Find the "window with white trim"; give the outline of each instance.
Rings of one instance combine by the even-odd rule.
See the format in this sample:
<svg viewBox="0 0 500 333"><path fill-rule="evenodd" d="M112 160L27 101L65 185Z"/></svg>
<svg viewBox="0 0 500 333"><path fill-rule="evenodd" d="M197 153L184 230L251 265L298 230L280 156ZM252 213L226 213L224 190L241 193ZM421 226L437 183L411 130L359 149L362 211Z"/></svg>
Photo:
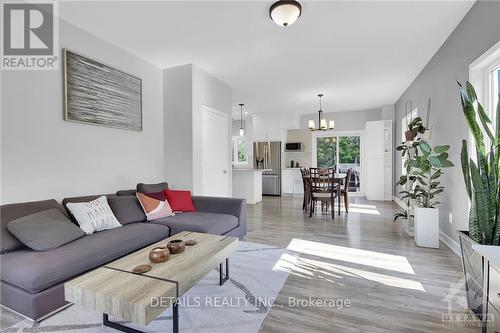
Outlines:
<svg viewBox="0 0 500 333"><path fill-rule="evenodd" d="M500 42L497 42L496 44L477 59L469 65L469 80L475 88L478 98L491 119L493 130L495 130L496 122L496 109L498 101L498 95L500 92Z"/></svg>

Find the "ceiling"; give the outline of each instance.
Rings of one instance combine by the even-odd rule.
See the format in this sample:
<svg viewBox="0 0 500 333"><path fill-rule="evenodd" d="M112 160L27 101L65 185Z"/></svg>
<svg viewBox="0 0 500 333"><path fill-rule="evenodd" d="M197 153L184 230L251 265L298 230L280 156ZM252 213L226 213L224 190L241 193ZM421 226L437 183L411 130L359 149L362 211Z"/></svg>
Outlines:
<svg viewBox="0 0 500 333"><path fill-rule="evenodd" d="M62 18L162 68L189 63L193 63L225 82L233 88L233 111L235 118L239 118L239 103L245 103L245 109L251 113L277 112L295 114L311 113L318 109L317 93L324 93L323 108L326 112L373 109L395 102L431 58L472 6L474 1L401 1L397 2L367 1L302 1L303 14L296 23L287 28L278 27L270 20L268 10L273 1L232 1L134 2L126 1L96 2L71 2L61 2L59 11Z"/></svg>

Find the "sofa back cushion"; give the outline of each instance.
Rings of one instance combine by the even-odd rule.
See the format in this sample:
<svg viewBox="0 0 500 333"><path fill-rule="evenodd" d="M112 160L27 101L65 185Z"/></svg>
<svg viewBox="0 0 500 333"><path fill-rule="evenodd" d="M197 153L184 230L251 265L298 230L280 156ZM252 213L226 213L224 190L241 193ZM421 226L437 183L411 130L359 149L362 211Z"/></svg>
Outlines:
<svg viewBox="0 0 500 333"><path fill-rule="evenodd" d="M119 196L135 196L136 192L137 192L136 189L131 189L129 190L120 190L116 192L116 195Z"/></svg>
<svg viewBox="0 0 500 333"><path fill-rule="evenodd" d="M137 184L137 192L144 193L148 193L161 192L167 189L168 189L168 183L166 182L160 182L162 183L151 184L147 184L141 183Z"/></svg>
<svg viewBox="0 0 500 333"><path fill-rule="evenodd" d="M67 214L63 207L54 199L23 203L8 204L0 206L0 215L1 253L10 252L25 247L25 245L12 235L7 229L7 224L10 222L19 218L53 208L59 209L64 214L67 216Z"/></svg>
<svg viewBox="0 0 500 333"><path fill-rule="evenodd" d="M108 202L112 210L119 222L123 225L130 224L128 223L142 222L146 221L146 216L138 200L135 195L127 195L125 196L120 196L112 197L108 198Z"/></svg>
<svg viewBox="0 0 500 333"><path fill-rule="evenodd" d="M54 208L43 211L19 218L8 223L7 229L28 247L36 251L46 251L54 249L60 246L73 241L86 235L81 229L74 225L68 217L60 209Z"/></svg>

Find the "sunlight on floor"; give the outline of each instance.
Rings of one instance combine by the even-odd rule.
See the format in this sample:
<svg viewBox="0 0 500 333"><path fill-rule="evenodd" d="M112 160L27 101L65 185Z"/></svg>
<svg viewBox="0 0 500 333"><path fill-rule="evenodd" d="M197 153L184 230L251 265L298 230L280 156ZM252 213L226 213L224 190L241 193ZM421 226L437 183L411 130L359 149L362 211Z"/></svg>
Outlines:
<svg viewBox="0 0 500 333"><path fill-rule="evenodd" d="M376 210L378 208L374 205L360 204L353 203L349 203L350 208L351 207L367 209L372 209Z"/></svg>
<svg viewBox="0 0 500 333"><path fill-rule="evenodd" d="M349 208L349 212L355 213L366 214L376 215L380 215L380 212L376 209L357 208L352 206ZM345 207L341 207L341 211L345 211Z"/></svg>
<svg viewBox="0 0 500 333"><path fill-rule="evenodd" d="M357 278L379 283L388 286L425 292L423 285L417 281L379 273L371 272L367 270L358 269L342 265L334 264L312 259L304 258L300 257L295 267L295 268L291 274L295 274L297 273L303 276L315 276L328 282L339 283L341 279L348 278Z"/></svg>
<svg viewBox="0 0 500 333"><path fill-rule="evenodd" d="M293 238L287 247L287 249L301 253L337 260L358 264L410 274L416 274L408 261L406 257L359 249L322 243Z"/></svg>

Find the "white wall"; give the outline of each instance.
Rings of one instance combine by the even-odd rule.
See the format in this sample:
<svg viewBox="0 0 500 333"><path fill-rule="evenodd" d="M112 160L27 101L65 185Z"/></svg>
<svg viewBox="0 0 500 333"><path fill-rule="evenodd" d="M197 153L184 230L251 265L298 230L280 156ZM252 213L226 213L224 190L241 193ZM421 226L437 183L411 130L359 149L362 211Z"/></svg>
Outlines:
<svg viewBox="0 0 500 333"><path fill-rule="evenodd" d="M327 112L323 113L323 117L328 120L335 120L335 131L364 130L365 124L368 121L388 119L392 119L390 112L394 106L387 106L380 109L365 110L357 111L335 112ZM286 140L288 142L303 142L305 146L304 152L284 152L284 166L289 167L291 160L298 161L301 166L309 167L312 166L312 141L311 132L308 128L308 120L314 120L316 127L318 124L318 112L300 116L300 130L288 130Z"/></svg>
<svg viewBox="0 0 500 333"><path fill-rule="evenodd" d="M143 90L143 132L136 132L63 121L63 81L62 68L58 71L3 71L1 79L1 158L1 204L53 198L58 199L69 196L116 192L116 190L134 188L138 182L157 182L164 179L162 88L162 74L160 69L121 49L63 21L60 21L60 46L74 51L142 78Z"/></svg>
<svg viewBox="0 0 500 333"><path fill-rule="evenodd" d="M164 122L165 133L163 138L165 146L164 152L165 156L165 177L172 188L193 189L193 179L192 175L193 165L193 158L192 149L193 145L192 124L193 119L192 114L193 105L192 94L192 64L165 69L163 72Z"/></svg>
<svg viewBox="0 0 500 333"><path fill-rule="evenodd" d="M425 116L427 101L430 97L432 101L431 128L433 128L432 145L438 145L451 144L450 159L455 163L456 167L445 169L442 183L446 188L444 194L440 199L440 229L443 233L442 238L453 246L457 247L457 230L468 230L468 197L466 193L460 163L460 156L461 140L468 137L468 130L460 104L457 80L463 83L469 78L469 64L486 51L500 39L500 2L494 1L490 2L479 1L473 7L442 46L395 104L396 116L396 143L401 140L401 120L404 114L406 100L412 100L414 107L418 107L420 116ZM395 151L395 182L401 173L401 156Z"/></svg>
<svg viewBox="0 0 500 333"><path fill-rule="evenodd" d="M229 86L193 64L189 64L163 70L164 93L165 131L165 175L172 187L192 190L194 194L203 194L203 162L202 157L203 139L202 106L204 105L227 114L228 118L227 125L228 137L231 138L231 116L232 90ZM229 184L228 193L231 194L232 189L231 158L228 162ZM230 139L227 146L228 156L231 156L231 142Z"/></svg>
<svg viewBox="0 0 500 333"><path fill-rule="evenodd" d="M193 64L193 121L192 125L193 133L193 193L198 194L203 194L203 162L202 155L203 139L202 106L204 105L221 112L227 114L227 122L228 144L226 148L228 153L228 163L227 167L229 180L228 193L231 197L232 189L231 145L232 115L232 89L226 84L200 68Z"/></svg>
<svg viewBox="0 0 500 333"><path fill-rule="evenodd" d="M323 117L328 120L335 120L335 130L341 131L354 130L360 130L364 129L366 121L382 120L382 109L373 109L369 110L354 111L338 112L324 112ZM308 129L308 120L314 120L316 126L318 126L318 112L315 113L307 114L300 116L300 128L304 130Z"/></svg>

